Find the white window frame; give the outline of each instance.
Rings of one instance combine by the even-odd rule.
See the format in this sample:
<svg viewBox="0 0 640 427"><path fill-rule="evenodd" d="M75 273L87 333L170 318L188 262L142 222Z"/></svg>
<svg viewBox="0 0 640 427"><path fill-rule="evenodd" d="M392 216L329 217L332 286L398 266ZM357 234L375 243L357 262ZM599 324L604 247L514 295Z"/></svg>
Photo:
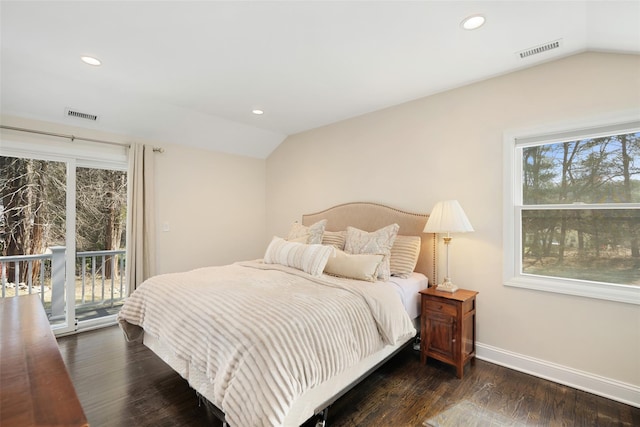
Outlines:
<svg viewBox="0 0 640 427"><path fill-rule="evenodd" d="M614 301L640 305L640 286L624 285L573 279L522 274L521 232L522 190L522 159L520 147L578 139L587 136L604 136L619 132L640 130L640 111L633 111L599 118L565 123L537 128L508 131L504 133L503 160L504 167L503 244L503 283L507 286ZM640 202L621 205L611 208L640 208Z"/></svg>

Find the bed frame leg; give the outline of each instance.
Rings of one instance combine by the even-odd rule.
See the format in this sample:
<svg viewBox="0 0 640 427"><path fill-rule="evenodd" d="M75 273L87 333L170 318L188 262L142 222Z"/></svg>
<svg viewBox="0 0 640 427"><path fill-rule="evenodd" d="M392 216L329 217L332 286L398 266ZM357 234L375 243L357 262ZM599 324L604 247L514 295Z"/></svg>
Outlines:
<svg viewBox="0 0 640 427"><path fill-rule="evenodd" d="M198 400L198 407L204 406L209 412L222 422L222 427L230 427L226 420L224 413L219 409L208 401L204 396L197 392L196 393Z"/></svg>
<svg viewBox="0 0 640 427"><path fill-rule="evenodd" d="M316 427L325 427L328 415L328 411L329 409L328 407L324 409L319 413L317 415Z"/></svg>

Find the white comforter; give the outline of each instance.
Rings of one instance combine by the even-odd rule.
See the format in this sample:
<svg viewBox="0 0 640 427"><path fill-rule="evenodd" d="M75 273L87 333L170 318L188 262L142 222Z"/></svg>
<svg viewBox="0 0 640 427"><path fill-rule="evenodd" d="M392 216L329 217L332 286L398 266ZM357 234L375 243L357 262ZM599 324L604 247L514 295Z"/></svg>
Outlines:
<svg viewBox="0 0 640 427"><path fill-rule="evenodd" d="M160 275L145 281L125 302L118 319L128 339L136 339L141 327L171 349L179 357L187 361L191 369L197 369L205 373L214 388L212 403L225 412L227 421L233 426L281 425L292 402L304 392L389 344L394 344L416 333L396 291L382 283L370 283L324 276L316 278L295 269L253 261L218 267L203 268L184 273Z"/></svg>

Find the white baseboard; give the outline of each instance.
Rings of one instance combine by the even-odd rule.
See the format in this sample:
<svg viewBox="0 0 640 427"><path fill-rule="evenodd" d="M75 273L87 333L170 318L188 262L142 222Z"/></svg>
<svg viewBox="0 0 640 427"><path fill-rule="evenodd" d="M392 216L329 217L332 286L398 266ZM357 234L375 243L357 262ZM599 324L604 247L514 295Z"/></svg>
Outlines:
<svg viewBox="0 0 640 427"><path fill-rule="evenodd" d="M640 387L630 384L549 362L477 342L476 347L476 357L480 359L571 387L640 408Z"/></svg>

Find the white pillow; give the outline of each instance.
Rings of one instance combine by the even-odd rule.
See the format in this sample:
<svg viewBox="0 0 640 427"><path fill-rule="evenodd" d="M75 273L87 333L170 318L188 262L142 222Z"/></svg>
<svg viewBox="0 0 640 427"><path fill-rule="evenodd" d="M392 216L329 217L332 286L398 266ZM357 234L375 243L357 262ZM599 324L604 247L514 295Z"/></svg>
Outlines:
<svg viewBox="0 0 640 427"><path fill-rule="evenodd" d="M335 256L329 258L324 270L326 274L353 279L369 281L373 282L377 279L379 267L385 256L381 254L348 254L340 250L336 250Z"/></svg>
<svg viewBox="0 0 640 427"><path fill-rule="evenodd" d="M368 232L352 227L347 227L347 235L345 245L345 252L353 254L382 254L385 256L378 271L378 278L384 281L388 281L390 277L390 251L396 238L399 228L399 224L392 224L372 232Z"/></svg>
<svg viewBox="0 0 640 427"><path fill-rule="evenodd" d="M263 262L267 264L278 264L298 269L314 276L321 276L327 263L328 258L334 254L335 248L331 246L327 246L316 244L309 245L295 242L289 242L279 237L274 237L268 247L264 257Z"/></svg>
<svg viewBox="0 0 640 427"><path fill-rule="evenodd" d="M311 244L321 244L324 231L326 226L327 220L326 219L319 221L308 227L301 224L297 222L294 222L291 227L288 235L287 240L291 240L298 239L304 236L307 236L307 240L306 243Z"/></svg>
<svg viewBox="0 0 640 427"><path fill-rule="evenodd" d="M308 240L310 235L309 234L305 234L305 235L299 237L286 239L288 240L286 241L300 243L306 244Z"/></svg>

